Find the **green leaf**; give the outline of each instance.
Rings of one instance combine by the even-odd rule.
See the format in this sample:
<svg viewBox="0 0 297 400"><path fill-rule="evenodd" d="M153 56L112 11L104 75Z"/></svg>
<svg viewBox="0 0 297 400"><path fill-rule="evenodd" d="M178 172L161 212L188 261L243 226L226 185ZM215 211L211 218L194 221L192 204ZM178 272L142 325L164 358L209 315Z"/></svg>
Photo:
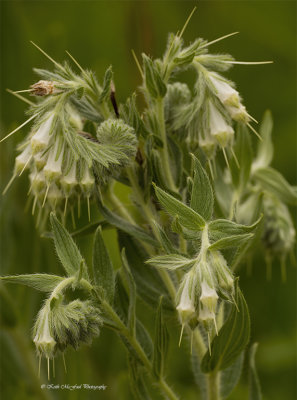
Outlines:
<svg viewBox="0 0 297 400"><path fill-rule="evenodd" d="M189 268L194 265L194 264L196 260L192 260L177 254L169 254L167 255L162 255L153 257L146 261L146 263L154 266L157 268L164 268L170 270L176 270L182 268Z"/></svg>
<svg viewBox="0 0 297 400"><path fill-rule="evenodd" d="M159 299L162 294L164 296L163 303L163 309L167 311L167 312L176 310L173 306L167 289L157 270L153 267L150 268L144 263L149 257L143 247L132 237L123 232L119 232L119 244L121 248L125 248L126 252L126 256L133 276L136 283L137 291L138 295L150 306L157 309Z"/></svg>
<svg viewBox="0 0 297 400"><path fill-rule="evenodd" d="M205 225L205 221L200 215L180 201L156 186L155 187L156 196L161 204L170 215L174 217L179 216L179 222L185 227L191 230L202 230Z"/></svg>
<svg viewBox="0 0 297 400"><path fill-rule="evenodd" d="M121 254L123 269L128 284L129 296L128 320L128 327L133 338L134 336L135 338L135 332L136 310L136 287L135 282L131 273L129 265L126 256L124 247L121 253Z"/></svg>
<svg viewBox="0 0 297 400"><path fill-rule="evenodd" d="M194 177L190 204L191 208L204 218L207 221L211 219L213 212L213 206L214 200L212 188L208 177L205 171L196 157L192 155L194 166Z"/></svg>
<svg viewBox="0 0 297 400"><path fill-rule="evenodd" d="M242 372L244 357L244 352L241 352L241 353L234 363L220 373L220 393L222 397L222 399L227 399L237 384L240 378Z"/></svg>
<svg viewBox="0 0 297 400"><path fill-rule="evenodd" d="M92 268L93 266L93 275L95 284L103 288L107 298L110 303L113 303L115 285L114 278L113 266L109 255L103 240L102 234L101 227L99 227L96 232L94 238Z"/></svg>
<svg viewBox="0 0 297 400"><path fill-rule="evenodd" d="M223 370L232 365L248 343L250 335L250 319L247 305L242 293L238 287L237 287L235 300L238 308L238 311L234 304L227 320L220 330L218 336L215 336L211 344L211 355L208 351L202 359L201 368L204 373L209 373L215 370Z"/></svg>
<svg viewBox="0 0 297 400"><path fill-rule="evenodd" d="M171 241L164 230L156 221L152 221L155 227L158 232L159 236L159 240L162 247L164 251L168 254L174 254L178 252L178 251L171 242Z"/></svg>
<svg viewBox="0 0 297 400"><path fill-rule="evenodd" d="M52 292L58 284L62 282L65 278L59 276L47 274L27 274L23 275L16 275L0 277L0 280L6 282L11 283L22 284L43 292Z"/></svg>
<svg viewBox="0 0 297 400"><path fill-rule="evenodd" d="M250 176L251 166L253 157L250 136L246 126L241 123L238 127L236 134L236 142L234 146L234 151L238 160L239 169L233 157L230 161L230 170L231 172L233 185L240 191L244 190Z"/></svg>
<svg viewBox="0 0 297 400"><path fill-rule="evenodd" d="M246 225L238 224L229 220L223 219L218 219L210 222L208 226L209 231L211 235L212 236L217 239L223 238L224 237L236 235L240 235L253 232L256 229L260 222L262 218L262 215L254 224L250 225Z"/></svg>
<svg viewBox="0 0 297 400"><path fill-rule="evenodd" d="M273 122L271 113L268 109L264 115L262 121L259 132L262 138L262 141L258 141L257 155L253 163L253 166L255 169L263 167L268 167L273 159L273 152L274 154L273 144L271 139L271 135L273 127Z"/></svg>
<svg viewBox="0 0 297 400"><path fill-rule="evenodd" d="M255 362L255 355L257 350L258 344L259 343L254 343L251 347L249 353L249 400L262 400L262 395L261 390L260 383L257 372Z"/></svg>
<svg viewBox="0 0 297 400"><path fill-rule="evenodd" d="M59 258L68 276L74 275L80 270L80 266L83 259L76 245L71 236L68 232L61 224L53 213L51 213L50 217L54 238L55 247ZM88 278L85 273L83 277Z"/></svg>
<svg viewBox="0 0 297 400"><path fill-rule="evenodd" d="M290 185L286 180L279 172L272 168L267 167L265 168L257 169L254 173L254 177L257 182L262 186L263 190L265 190L272 193L282 201L287 204L297 205L297 195L296 191L293 186Z"/></svg>
<svg viewBox="0 0 297 400"><path fill-rule="evenodd" d="M159 70L157 68L156 64L148 57L143 53L142 55L145 79L146 86L150 94L153 98L164 97L166 94L167 88L161 77Z"/></svg>
<svg viewBox="0 0 297 400"><path fill-rule="evenodd" d="M144 376L144 370L140 364L137 359L130 355L129 354L128 361L129 373L130 383L131 389L135 399L138 400L149 400L151 399L148 393L148 391L146 387Z"/></svg>
<svg viewBox="0 0 297 400"><path fill-rule="evenodd" d="M147 232L135 225L133 225L125 220L106 208L102 203L100 195L98 193L98 202L97 202L99 210L102 215L110 224L127 233L139 240L144 242L155 247L160 247L158 242L150 235Z"/></svg>
<svg viewBox="0 0 297 400"><path fill-rule="evenodd" d="M228 236L218 240L212 244L211 245L208 249L211 250L219 250L229 248L236 247L243 244L255 236L251 233L248 233L244 234Z"/></svg>
<svg viewBox="0 0 297 400"><path fill-rule="evenodd" d="M164 377L165 363L166 358L168 350L169 338L169 334L164 320L162 308L162 301L163 297L161 297L159 301L159 305L157 311L155 325L155 336L154 349L153 366L153 370L156 377L160 378Z"/></svg>
<svg viewBox="0 0 297 400"><path fill-rule="evenodd" d="M101 102L108 100L108 98L110 94L111 80L112 82L113 74L112 67L110 66L106 71L104 77L103 86L102 91L98 100L99 105Z"/></svg>

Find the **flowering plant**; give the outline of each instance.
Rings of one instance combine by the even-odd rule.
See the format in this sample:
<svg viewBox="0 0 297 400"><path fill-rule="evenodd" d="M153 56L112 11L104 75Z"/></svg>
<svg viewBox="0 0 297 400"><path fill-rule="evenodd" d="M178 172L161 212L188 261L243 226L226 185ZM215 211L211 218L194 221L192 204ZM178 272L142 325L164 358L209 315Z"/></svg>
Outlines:
<svg viewBox="0 0 297 400"><path fill-rule="evenodd" d="M41 369L41 357L47 358L48 379L51 379L50 364L61 354L63 359L69 345L76 349L83 343L91 343L103 328L114 330L127 348L132 391L137 399L155 398L154 389L158 389L164 398L176 399L180 398L167 382L166 359L169 341L168 321L173 319L180 324L180 341L189 339L189 353L202 399L215 400L228 397L238 382L250 336L250 319L247 305L236 275L238 265L261 244L265 252L269 278L271 259L276 255L280 258L284 280L286 256L294 249L295 232L288 206L297 204L296 188L291 186L280 173L270 166L273 154L271 113L265 112L258 134L253 125L256 121L248 112L234 83L224 77L224 72L237 62L232 56L208 53L211 44L232 35L209 42L200 38L186 46L182 38L187 22L180 33L169 35L167 46L162 59L154 59L142 54L142 66L135 56L143 81L140 89L146 102L145 108L141 110L133 93L124 104L117 105L112 69L108 68L100 84L92 72L85 70L70 56L79 72L75 73L67 63L61 65L41 50L54 64L54 71L34 70L42 78L28 90L37 100L30 103L28 120L6 136L3 140L33 121L33 125L18 149L13 175L4 192L17 176L29 169L30 195L33 215L38 207L37 226L44 233L49 218L56 251L64 269L65 276L46 274L13 275L1 277L2 282L21 283L46 293L47 297L35 321L33 335ZM90 224L80 230L94 234L92 265L88 267L66 225L69 212L75 227L75 209L80 216L81 203L86 203ZM117 229L122 265L116 272L103 239L103 230L111 226ZM154 341L137 313L136 305L140 298L156 309ZM250 399L260 399L261 393L254 362L256 344L249 348ZM129 208L117 197L114 182L119 182L128 188L133 208ZM177 80L177 71L194 70L195 82L192 88ZM102 217L100 221L92 221L91 208L96 205ZM254 156L251 140L253 132L258 137L257 150ZM149 380L154 383L153 389L148 386Z"/></svg>

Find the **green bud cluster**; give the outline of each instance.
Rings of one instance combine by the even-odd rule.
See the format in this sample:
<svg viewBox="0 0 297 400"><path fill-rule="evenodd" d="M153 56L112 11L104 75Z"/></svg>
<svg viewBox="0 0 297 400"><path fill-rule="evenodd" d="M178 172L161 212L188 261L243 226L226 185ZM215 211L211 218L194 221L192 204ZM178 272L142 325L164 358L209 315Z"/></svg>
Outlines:
<svg viewBox="0 0 297 400"><path fill-rule="evenodd" d="M100 310L92 304L91 300L77 298L71 301L69 301L65 292L65 287L60 291L57 287L46 301L39 313L36 320L33 331L33 338L37 351L39 355L49 359L53 358L59 351L64 352L69 345L76 349L82 344L90 344L95 337L99 336L102 320L100 314Z"/></svg>
<svg viewBox="0 0 297 400"><path fill-rule="evenodd" d="M266 193L263 200L264 216L264 225L262 237L262 241L266 250L273 255L285 255L293 249L296 234L292 219L287 206L276 197Z"/></svg>

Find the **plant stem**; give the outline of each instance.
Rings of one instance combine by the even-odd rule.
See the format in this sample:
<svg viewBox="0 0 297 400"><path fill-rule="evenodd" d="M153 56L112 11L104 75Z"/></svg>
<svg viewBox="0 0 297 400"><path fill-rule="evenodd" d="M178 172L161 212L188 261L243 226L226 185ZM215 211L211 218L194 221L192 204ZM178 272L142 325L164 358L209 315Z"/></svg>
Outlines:
<svg viewBox="0 0 297 400"><path fill-rule="evenodd" d="M164 105L163 100L164 99L160 98L156 100L157 115L159 123L160 130L160 134L163 144L163 148L161 152L162 162L163 160L163 166L164 170L163 171L167 181L168 187L172 191L176 192L177 190L171 171L168 148L167 138L166 133L166 129L164 115Z"/></svg>
<svg viewBox="0 0 297 400"><path fill-rule="evenodd" d="M132 336L129 330L117 314L110 305L110 304L105 301L102 301L101 305L110 318L114 321L118 328L121 335L126 339L137 354L144 366L152 377L153 379L152 370L152 364L145 353L143 349L136 338L136 337ZM178 400L178 398L172 390L168 385L164 378L161 378L157 383L165 398L171 400Z"/></svg>
<svg viewBox="0 0 297 400"><path fill-rule="evenodd" d="M220 400L219 387L219 373L216 371L214 371L208 375L207 376L207 387L208 395L207 399L210 400Z"/></svg>

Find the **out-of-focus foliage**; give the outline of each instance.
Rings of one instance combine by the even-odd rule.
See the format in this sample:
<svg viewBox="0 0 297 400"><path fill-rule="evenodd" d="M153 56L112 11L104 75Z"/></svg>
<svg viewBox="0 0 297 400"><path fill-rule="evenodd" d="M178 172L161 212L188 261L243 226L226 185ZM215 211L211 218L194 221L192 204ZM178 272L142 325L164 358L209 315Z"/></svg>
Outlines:
<svg viewBox="0 0 297 400"><path fill-rule="evenodd" d="M113 65L117 97L122 102L141 81L131 54L132 47L139 56L142 51L159 57L165 45L168 32L180 29L196 2L175 1L66 1L62 2L42 1L4 1L0 4L1 16L1 120L1 136L13 129L25 118L22 112L26 106L5 91L6 87L14 90L25 89L37 79L31 70L32 66L47 68L49 63L28 41L33 40L57 60L65 59L64 50L69 50L84 67L89 67L102 77L109 64ZM296 4L292 2L270 1L212 1L199 3L197 11L183 36L187 42L198 36L210 40L231 32L240 31L240 35L226 40L224 46L236 59L245 61L274 60L274 64L265 66L237 66L228 73L228 77L236 82L251 115L260 120L265 109L269 108L273 112L274 122L273 139L275 150L273 166L280 170L293 185L296 180L295 152L296 148ZM250 309L252 324L252 342L259 342L257 356L258 370L264 398L274 400L295 398L295 350L296 282L294 268L288 268L287 284L280 283L280 268L277 259L273 265L272 283L266 281L263 257L259 255L258 259L253 261L252 275L247 276L245 268L241 272L240 283ZM14 286L5 296L5 304L10 305L20 321L15 329L11 319L0 319L3 328L1 332L0 392L4 399L33 399L30 387L38 373L37 360L34 354L30 328L41 303L41 296L26 288ZM1 274L29 273L36 272L60 273L60 266L54 254L51 242L38 236L30 212L26 211L26 177L16 181L5 197L1 198ZM61 391L41 392L40 396L57 399L91 398L115 399L120 392L122 399L131 399L124 351L116 336L104 329L99 339L94 342L92 348L85 347L79 352L69 352L66 359L68 372L65 376L62 360L58 359L56 365L56 383L107 385L106 391L98 393ZM186 362L186 343L177 348L179 330L172 324L168 331L176 331L176 338L172 338L167 361L171 368L171 378L178 392L180 387L189 389L187 399L191 400L195 389L190 367ZM15 145L26 134L25 128L1 146L1 190L8 181L13 167ZM105 244L109 249L116 267L120 262L113 230L104 231ZM92 236L85 236L78 240L84 257L91 253ZM243 380L230 399L247 398L247 381ZM151 310L142 304L144 322L151 320ZM192 83L192 74L183 76L186 83ZM213 44L213 51L220 51L222 44ZM83 210L82 223L87 221L87 210ZM125 202L129 201L124 191L120 194Z"/></svg>

